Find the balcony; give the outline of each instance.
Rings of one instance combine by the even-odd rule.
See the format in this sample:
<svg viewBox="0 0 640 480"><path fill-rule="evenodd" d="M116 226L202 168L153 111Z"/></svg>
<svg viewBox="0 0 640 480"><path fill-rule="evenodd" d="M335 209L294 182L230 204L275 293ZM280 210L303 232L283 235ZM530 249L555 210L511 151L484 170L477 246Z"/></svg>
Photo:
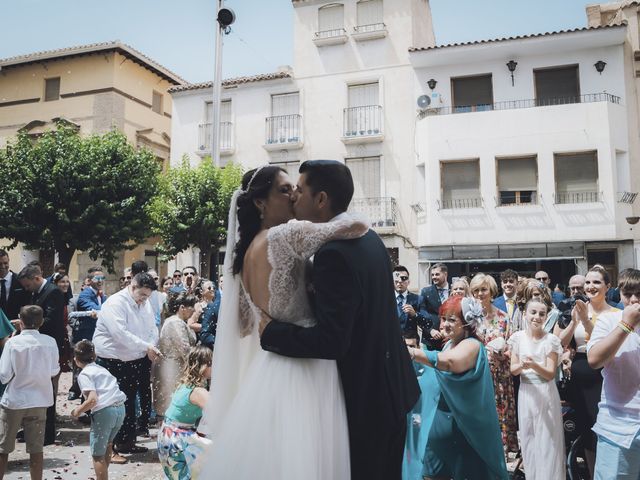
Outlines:
<svg viewBox="0 0 640 480"><path fill-rule="evenodd" d="M451 210L464 209L483 208L483 201L481 197L471 197L467 198L444 199L437 201L438 206L438 210Z"/></svg>
<svg viewBox="0 0 640 480"><path fill-rule="evenodd" d="M498 110L509 110L561 105L585 103L605 102L620 105L620 97L603 92L603 93L586 94L578 96L561 97L557 97L542 99L528 99L497 102L492 104L467 105L448 107L430 108L421 113L421 117L433 115L445 115L463 113L482 112Z"/></svg>
<svg viewBox="0 0 640 480"><path fill-rule="evenodd" d="M274 116L266 118L266 131L264 148L269 151L286 150L293 150L302 148L303 144L302 137L302 116L298 114L290 115Z"/></svg>
<svg viewBox="0 0 640 480"><path fill-rule="evenodd" d="M371 223L371 227L379 233L392 233L397 230L399 222L399 217L396 199L391 197L373 197L369 198L354 198L350 205L349 211L353 213L357 213L365 216Z"/></svg>
<svg viewBox="0 0 640 480"><path fill-rule="evenodd" d="M368 106L351 107L344 109L344 130L342 140L345 144L354 144L382 142L384 138L382 127L383 123L382 106L376 105L370 105Z"/></svg>
<svg viewBox="0 0 640 480"><path fill-rule="evenodd" d="M233 122L220 122L220 154L221 156L234 154L235 150L234 141ZM211 149L212 123L204 123L199 125L198 154L202 156L211 155Z"/></svg>
<svg viewBox="0 0 640 480"><path fill-rule="evenodd" d="M339 28L337 29L327 30L316 32L313 39L314 44L319 47L326 46L342 44L346 43L348 39L346 30L343 28Z"/></svg>
<svg viewBox="0 0 640 480"><path fill-rule="evenodd" d="M383 23L373 23L375 24L363 25L359 25L354 27L353 39L357 41L361 41L372 40L387 37L387 32L386 25Z"/></svg>
<svg viewBox="0 0 640 480"><path fill-rule="evenodd" d="M603 201L603 196L602 192L592 191L587 191L583 192L556 192L554 195L554 204L575 204L594 203L598 203Z"/></svg>

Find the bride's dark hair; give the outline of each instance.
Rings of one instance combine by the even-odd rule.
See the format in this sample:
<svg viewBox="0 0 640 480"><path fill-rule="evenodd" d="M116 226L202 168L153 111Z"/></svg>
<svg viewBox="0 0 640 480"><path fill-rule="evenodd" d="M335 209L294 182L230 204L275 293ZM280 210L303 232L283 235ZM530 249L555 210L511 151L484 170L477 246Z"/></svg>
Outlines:
<svg viewBox="0 0 640 480"><path fill-rule="evenodd" d="M242 269L244 259L247 249L256 235L260 232L261 226L260 211L253 202L258 199L266 199L277 175L280 173L286 173L285 169L275 166L268 166L260 168L256 175L256 169L251 170L244 174L241 185L244 192L237 198L237 212L239 239L235 247L235 256L233 264L233 273L238 274Z"/></svg>

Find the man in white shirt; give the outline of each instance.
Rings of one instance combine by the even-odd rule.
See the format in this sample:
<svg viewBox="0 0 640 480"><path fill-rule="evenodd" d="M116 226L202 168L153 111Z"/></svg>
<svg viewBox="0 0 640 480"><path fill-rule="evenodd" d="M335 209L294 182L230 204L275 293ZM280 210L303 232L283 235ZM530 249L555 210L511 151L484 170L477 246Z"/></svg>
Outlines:
<svg viewBox="0 0 640 480"><path fill-rule="evenodd" d="M587 356L590 366L595 369L602 368L603 384L597 419L593 429L598 437L597 451L594 480L624 479L635 480L640 479L640 270L629 269L621 275L619 280L621 299L625 308L622 312L601 314L594 326L587 347Z"/></svg>
<svg viewBox="0 0 640 480"><path fill-rule="evenodd" d="M100 311L93 340L97 357L96 363L104 367L117 378L120 388L128 398L125 403L126 415L124 423L114 442L114 449L120 453L142 453L148 449L135 445L136 435L135 397L140 383L145 381L142 372L150 370L151 364L161 354L156 346L158 341L158 330L155 323L155 315L148 300L156 286L153 277L144 271L134 276L130 285L108 298Z"/></svg>
<svg viewBox="0 0 640 480"><path fill-rule="evenodd" d="M43 449L47 408L54 404L54 394L52 380L60 371L58 360L58 347L54 339L37 331L43 323L43 308L34 305L22 307L20 314L20 322L21 334L10 339L6 344L0 362L0 383L6 383L7 387L0 401L0 480L4 475L8 461L8 456L15 448L16 434L21 426L24 430L24 436L26 444L26 450L30 455L30 479L41 480L43 468Z"/></svg>

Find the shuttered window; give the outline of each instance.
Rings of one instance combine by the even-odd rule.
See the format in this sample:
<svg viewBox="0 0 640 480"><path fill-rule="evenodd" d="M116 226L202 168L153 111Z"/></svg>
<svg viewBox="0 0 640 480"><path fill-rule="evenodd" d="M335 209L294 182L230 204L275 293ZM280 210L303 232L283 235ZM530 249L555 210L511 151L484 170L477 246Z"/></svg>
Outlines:
<svg viewBox="0 0 640 480"><path fill-rule="evenodd" d="M357 107L379 105L379 85L377 81L373 83L354 85L349 86L348 94L349 107Z"/></svg>
<svg viewBox="0 0 640 480"><path fill-rule="evenodd" d="M272 95L271 100L271 104L272 116L296 115L299 114L299 92L293 93Z"/></svg>
<svg viewBox="0 0 640 480"><path fill-rule="evenodd" d="M318 32L325 32L335 30L340 30L344 28L344 6L341 4L329 4L318 9Z"/></svg>
<svg viewBox="0 0 640 480"><path fill-rule="evenodd" d="M580 94L578 66L565 67L534 70L536 94L536 100L538 105L551 105L571 103L578 103Z"/></svg>
<svg viewBox="0 0 640 480"><path fill-rule="evenodd" d="M365 26L379 24L383 23L383 4L382 0L362 0L357 3L357 26Z"/></svg>
<svg viewBox="0 0 640 480"><path fill-rule="evenodd" d="M537 203L537 165L536 156L531 157L500 159L497 160L497 174L500 205L523 204Z"/></svg>
<svg viewBox="0 0 640 480"><path fill-rule="evenodd" d="M220 123L228 122L232 122L232 104L231 100L224 100L221 102L220 117ZM213 102L206 102L205 107L205 123L213 123Z"/></svg>
<svg viewBox="0 0 640 480"><path fill-rule="evenodd" d="M554 154L556 193L556 203L584 203L598 201L599 197L597 151L569 154Z"/></svg>
<svg viewBox="0 0 640 480"><path fill-rule="evenodd" d="M476 76L456 78L452 78L452 82L454 110L459 113L467 111L474 111L491 109L493 104L492 79L491 75Z"/></svg>
<svg viewBox="0 0 640 480"><path fill-rule="evenodd" d="M480 175L479 160L447 162L441 162L442 196L443 208L469 208L481 206L480 183Z"/></svg>
<svg viewBox="0 0 640 480"><path fill-rule="evenodd" d="M346 159L345 163L350 170L354 181L354 193L353 198L378 198L381 196L380 177L380 157L367 157L363 158L358 158Z"/></svg>
<svg viewBox="0 0 640 480"><path fill-rule="evenodd" d="M45 96L44 101L54 101L60 99L60 77L45 79Z"/></svg>
<svg viewBox="0 0 640 480"><path fill-rule="evenodd" d="M163 97L161 93L154 91L153 90L152 101L152 111L156 113L161 114L163 113Z"/></svg>

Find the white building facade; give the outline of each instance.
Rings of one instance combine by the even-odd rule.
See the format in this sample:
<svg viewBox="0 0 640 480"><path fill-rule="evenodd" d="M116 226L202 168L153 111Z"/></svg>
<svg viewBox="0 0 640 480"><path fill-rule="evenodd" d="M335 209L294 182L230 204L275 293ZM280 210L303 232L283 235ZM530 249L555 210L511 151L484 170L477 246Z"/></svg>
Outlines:
<svg viewBox="0 0 640 480"><path fill-rule="evenodd" d="M294 66L275 73L227 80L223 84L221 119L221 164L232 160L248 169L268 162L285 167L296 182L299 163L308 159L330 158L344 161L351 168L356 186L352 208L367 214L395 261L410 268L414 288L430 282L425 272L434 261L448 263L452 276L478 271L495 272L511 267L528 274L541 267L550 270L551 277L564 278L596 261L616 269L637 264L633 228L625 219L634 217L637 127L633 58L629 54L627 26L614 26L454 46L435 47L428 0L351 0L338 3L314 0L294 0ZM173 105L171 163L176 165L186 154L193 164L210 154L211 87L211 83L172 88ZM194 252L186 252L174 262L178 267L194 262ZM415 100L425 94L432 100L428 108L418 109ZM607 63L601 73L593 65L600 60ZM517 62L512 78L506 62Z"/></svg>

